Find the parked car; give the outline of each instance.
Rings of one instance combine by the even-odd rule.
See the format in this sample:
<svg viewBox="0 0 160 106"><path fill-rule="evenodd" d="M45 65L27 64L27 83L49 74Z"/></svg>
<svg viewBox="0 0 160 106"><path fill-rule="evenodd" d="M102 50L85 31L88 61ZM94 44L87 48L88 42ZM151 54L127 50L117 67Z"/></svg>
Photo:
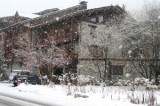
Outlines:
<svg viewBox="0 0 160 106"><path fill-rule="evenodd" d="M11 72L9 76L9 81L12 82L14 77L17 75L17 76L25 78L26 77L31 74L31 71L29 70L12 70L12 74Z"/></svg>
<svg viewBox="0 0 160 106"><path fill-rule="evenodd" d="M41 81L37 75L31 75L27 76L26 82L30 84L35 84L33 85L37 84L41 84Z"/></svg>

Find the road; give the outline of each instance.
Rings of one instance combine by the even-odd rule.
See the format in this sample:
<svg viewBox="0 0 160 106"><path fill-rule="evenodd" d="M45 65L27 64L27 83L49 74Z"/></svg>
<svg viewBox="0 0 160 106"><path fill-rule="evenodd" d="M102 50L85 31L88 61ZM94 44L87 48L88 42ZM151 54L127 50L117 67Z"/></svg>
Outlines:
<svg viewBox="0 0 160 106"><path fill-rule="evenodd" d="M0 95L0 106L45 106L43 105L34 103L30 103L32 102L22 100L9 97L2 95Z"/></svg>
<svg viewBox="0 0 160 106"><path fill-rule="evenodd" d="M0 106L63 106L61 105L55 104L46 102L38 101L31 100L23 98L21 98L19 97L6 94L0 93Z"/></svg>
<svg viewBox="0 0 160 106"><path fill-rule="evenodd" d="M0 97L0 106L17 106L17 104L12 103L5 100L2 100Z"/></svg>

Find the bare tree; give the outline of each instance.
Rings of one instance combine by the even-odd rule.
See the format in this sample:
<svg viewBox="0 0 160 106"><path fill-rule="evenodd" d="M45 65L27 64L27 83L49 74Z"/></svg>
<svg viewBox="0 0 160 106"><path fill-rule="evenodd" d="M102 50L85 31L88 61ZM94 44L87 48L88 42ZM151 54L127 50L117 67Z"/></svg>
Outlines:
<svg viewBox="0 0 160 106"><path fill-rule="evenodd" d="M125 37L124 42L123 50L125 56L128 56L128 58L133 58L136 60L131 62L134 66L135 68L143 77L148 78L151 80L154 74L156 83L158 83L157 76L158 78L159 62L159 54L160 46L159 39L160 41L159 32L159 28L158 15L156 11L159 10L158 6L156 6L160 4L158 3L160 2L155 1L147 4L145 4L143 11L140 13L141 17L137 22L133 23L130 23L129 27L127 24L127 28L122 31L121 32L126 35L126 39ZM139 17L140 17L140 16L136 15ZM145 18L142 17L145 16ZM154 3L156 2L156 4ZM124 28L124 25L123 26Z"/></svg>
<svg viewBox="0 0 160 106"><path fill-rule="evenodd" d="M147 2L146 0L142 8L142 9L136 11L132 11L130 12L132 16L133 17L137 20L136 21L140 22L149 21L156 21L157 20L160 13L159 11L160 7L159 9L160 3L158 0L148 0Z"/></svg>
<svg viewBox="0 0 160 106"><path fill-rule="evenodd" d="M8 78L7 72L6 71L7 65L7 61L4 57L4 53L1 49L0 52L0 81L7 80Z"/></svg>
<svg viewBox="0 0 160 106"><path fill-rule="evenodd" d="M17 36L17 41L14 46L16 47L13 50L15 55L16 61L18 61L23 65L21 66L25 66L30 69L34 69L34 68L38 69L36 73L39 73L40 75L40 68L44 67L47 73L46 72L47 76L54 74L52 72L52 68L56 66L59 67L63 65L67 64L67 59L66 59L64 51L57 47L56 46L53 39L49 39L47 38L43 40L45 40L45 44L40 44L37 46L32 45L32 43L30 39L27 35L23 34L19 34L19 36Z"/></svg>

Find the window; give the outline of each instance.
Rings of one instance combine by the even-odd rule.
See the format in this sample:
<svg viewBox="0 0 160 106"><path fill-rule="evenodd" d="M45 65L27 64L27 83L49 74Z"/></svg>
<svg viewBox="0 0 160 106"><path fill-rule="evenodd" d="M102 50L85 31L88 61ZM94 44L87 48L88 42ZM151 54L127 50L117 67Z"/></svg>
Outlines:
<svg viewBox="0 0 160 106"><path fill-rule="evenodd" d="M88 47L88 48L90 55L92 55L94 57L103 57L104 55L104 48L102 47L100 47L96 45L92 45Z"/></svg>
<svg viewBox="0 0 160 106"><path fill-rule="evenodd" d="M91 18L91 22L96 22L96 18Z"/></svg>
<svg viewBox="0 0 160 106"><path fill-rule="evenodd" d="M89 53L94 57L98 57L98 46L96 45L92 45L88 47Z"/></svg>
<svg viewBox="0 0 160 106"><path fill-rule="evenodd" d="M3 41L3 37L2 36L4 35L0 35L0 41Z"/></svg>
<svg viewBox="0 0 160 106"><path fill-rule="evenodd" d="M4 33L0 33L0 41L1 41L5 40L3 39L4 37Z"/></svg>
<svg viewBox="0 0 160 106"><path fill-rule="evenodd" d="M5 19L4 17L3 22L8 22L6 18Z"/></svg>
<svg viewBox="0 0 160 106"><path fill-rule="evenodd" d="M105 48L103 47L99 47L98 50L98 56L100 57L104 57L105 55L105 51L104 53Z"/></svg>
<svg viewBox="0 0 160 106"><path fill-rule="evenodd" d="M88 25L90 28L90 34L92 37L93 38L97 37L95 35L96 27L98 26L92 25Z"/></svg>
<svg viewBox="0 0 160 106"><path fill-rule="evenodd" d="M99 23L103 23L103 16L99 16Z"/></svg>
<svg viewBox="0 0 160 106"><path fill-rule="evenodd" d="M159 66L154 65L150 65L151 70L154 70L154 74L155 73L158 75L160 75L159 68L160 70L160 66L158 65Z"/></svg>
<svg viewBox="0 0 160 106"><path fill-rule="evenodd" d="M121 65L111 65L111 71L112 75L123 75L123 66Z"/></svg>
<svg viewBox="0 0 160 106"><path fill-rule="evenodd" d="M90 21L94 23L97 23L95 22L99 23L103 23L104 19L102 15L95 17L91 17L91 20Z"/></svg>
<svg viewBox="0 0 160 106"><path fill-rule="evenodd" d="M65 29L65 34L69 34L70 32L70 30L69 29Z"/></svg>

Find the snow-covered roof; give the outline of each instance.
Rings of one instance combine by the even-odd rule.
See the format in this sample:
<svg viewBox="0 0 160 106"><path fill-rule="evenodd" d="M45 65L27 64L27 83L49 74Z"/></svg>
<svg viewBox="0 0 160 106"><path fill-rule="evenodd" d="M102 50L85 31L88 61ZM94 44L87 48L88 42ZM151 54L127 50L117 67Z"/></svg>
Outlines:
<svg viewBox="0 0 160 106"><path fill-rule="evenodd" d="M68 14L82 10L87 9L86 5L81 4L79 5L73 6L65 9L51 12L48 13L40 16L41 17L34 18L31 22L32 25L36 25L41 24L47 21L51 21L49 20L54 19L57 17L60 17Z"/></svg>
<svg viewBox="0 0 160 106"><path fill-rule="evenodd" d="M30 70L12 70L12 72L23 72L21 71L26 72L30 72Z"/></svg>
<svg viewBox="0 0 160 106"><path fill-rule="evenodd" d="M40 15L44 15L50 13L52 13L60 10L57 8L53 8L51 9L47 9L40 12L35 13L33 14Z"/></svg>
<svg viewBox="0 0 160 106"><path fill-rule="evenodd" d="M75 5L77 6L70 7L62 10L50 12L46 14L40 16L32 14L26 15L26 12L25 14L21 13L22 14L25 16L31 17L33 19L30 19L16 23L6 27L0 29L0 31L7 30L9 28L14 28L16 26L22 25L26 23L30 23L34 25L31 26L33 26L36 24L33 22L39 22L37 21L42 20L47 17L50 16L54 16L58 14L59 15L57 16L61 16L59 14L62 13L64 13L61 15L68 14L69 11L71 13L78 10L82 10L86 8L86 7L83 6L85 5ZM44 23L41 21L40 21L40 23Z"/></svg>
<svg viewBox="0 0 160 106"><path fill-rule="evenodd" d="M79 5L75 6L65 9L54 12L49 13L36 18L29 19L16 23L2 29L0 29L0 31L7 30L9 28L14 28L16 26L23 25L27 23L30 23L31 26L30 26L33 30L33 28L37 28L41 27L55 23L59 22L63 20L65 20L72 17L80 16L84 14L90 14L98 12L111 10L111 11L113 10L118 12L119 13L124 13L125 11L120 7L118 5L114 6L110 5L112 6L107 6L98 8L88 9L83 9L86 7L82 7L85 5ZM53 18L47 18L47 20L45 20L43 19L50 16L53 16ZM56 16L57 14L61 14L59 13L63 13L63 14ZM71 11L70 10L74 10L75 8L75 11ZM70 11L70 12L67 13L67 11ZM38 20L38 23L33 23L36 22L37 22ZM54 17L55 16L57 17Z"/></svg>
<svg viewBox="0 0 160 106"><path fill-rule="evenodd" d="M29 13L20 12L20 15L26 17L32 18L32 19L40 16L35 14Z"/></svg>
<svg viewBox="0 0 160 106"><path fill-rule="evenodd" d="M31 18L25 17L27 16L23 14L19 15L19 12L16 11L15 15L11 16L1 17L0 20L0 31L3 31L1 30L6 29L12 27L14 25L18 25L16 24L24 21L29 19Z"/></svg>
<svg viewBox="0 0 160 106"><path fill-rule="evenodd" d="M77 10L79 11L74 12L64 15L63 15L59 17L54 18L51 20L46 21L48 22L44 21L46 22L41 22L40 24L36 25L32 25L31 28L44 27L42 26L50 25L50 24L59 22L63 20L65 20L71 17L79 16L85 14L90 14L103 11L114 10L120 13L124 13L125 11L117 5L115 6L110 6L97 8L91 9Z"/></svg>
<svg viewBox="0 0 160 106"><path fill-rule="evenodd" d="M19 27L17 26L24 25L24 24L29 22L33 19L26 19L28 20L21 21L11 25L0 29L0 32L6 30L10 28Z"/></svg>

